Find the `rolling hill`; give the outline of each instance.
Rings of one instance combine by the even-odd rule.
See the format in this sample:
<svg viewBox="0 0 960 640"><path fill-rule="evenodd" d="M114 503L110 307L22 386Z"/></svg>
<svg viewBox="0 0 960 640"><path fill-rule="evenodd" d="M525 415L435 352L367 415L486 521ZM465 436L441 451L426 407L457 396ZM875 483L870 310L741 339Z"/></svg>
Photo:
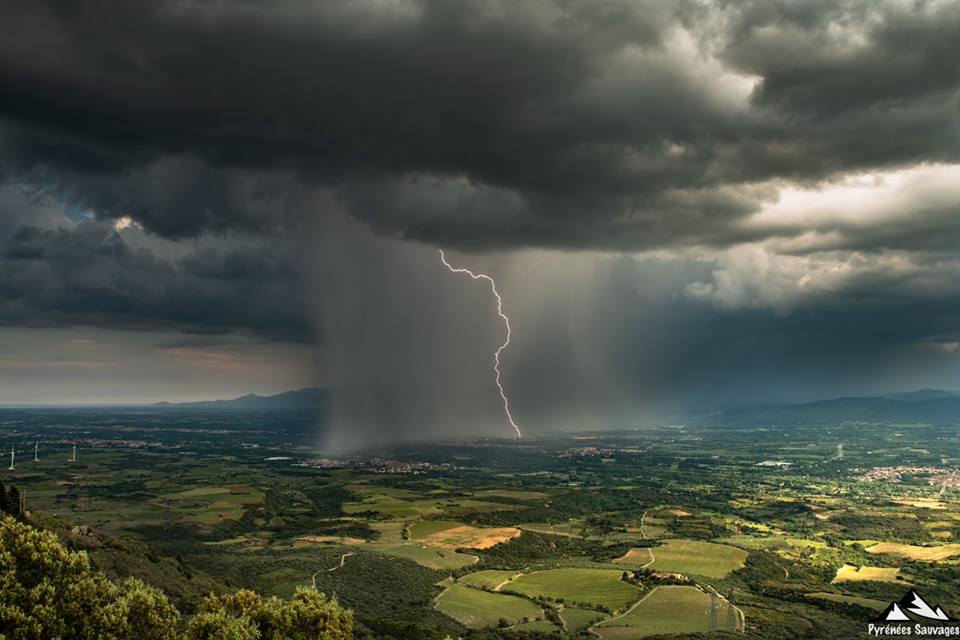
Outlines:
<svg viewBox="0 0 960 640"><path fill-rule="evenodd" d="M262 396L255 394L249 394L232 399L227 399L179 403L159 402L153 407L180 409L222 409L226 410L235 409L319 409L324 407L327 401L327 391L320 388L310 387L298 390L290 391L270 396Z"/></svg>
<svg viewBox="0 0 960 640"><path fill-rule="evenodd" d="M922 392L898 394L882 397L844 397L798 404L747 407L729 410L714 416L723 420L732 420L745 424L778 424L787 425L801 422L811 424L848 422L956 423L960 423L960 397L946 392L932 393L929 389Z"/></svg>

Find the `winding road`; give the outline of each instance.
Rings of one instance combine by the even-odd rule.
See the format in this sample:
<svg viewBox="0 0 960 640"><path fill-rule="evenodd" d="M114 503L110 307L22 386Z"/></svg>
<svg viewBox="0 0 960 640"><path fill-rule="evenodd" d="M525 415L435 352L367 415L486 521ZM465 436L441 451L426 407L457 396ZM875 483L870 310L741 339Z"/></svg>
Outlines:
<svg viewBox="0 0 960 640"><path fill-rule="evenodd" d="M343 567L345 563L346 558L349 556L356 555L352 552L348 552L341 555L339 564L333 567L326 569L328 572L332 572ZM313 573L312 578L312 587L315 591L317 589L316 576L324 569L320 569Z"/></svg>

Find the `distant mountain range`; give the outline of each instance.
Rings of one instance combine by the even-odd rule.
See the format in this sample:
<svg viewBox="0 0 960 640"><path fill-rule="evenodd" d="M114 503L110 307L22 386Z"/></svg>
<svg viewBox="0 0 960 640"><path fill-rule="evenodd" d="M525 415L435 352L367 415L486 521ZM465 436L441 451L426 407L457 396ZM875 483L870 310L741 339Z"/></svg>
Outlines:
<svg viewBox="0 0 960 640"><path fill-rule="evenodd" d="M804 403L741 407L712 414L709 421L734 422L749 425L785 425L802 423L819 424L846 422L960 423L960 392L931 389L857 397L843 397ZM151 406L161 408L180 409L234 410L301 409L323 410L329 403L329 391L320 388L311 387L269 396L250 394L232 399L179 403L162 402Z"/></svg>
<svg viewBox="0 0 960 640"><path fill-rule="evenodd" d="M327 392L323 389L310 387L269 396L262 396L255 394L249 394L232 399L178 403L162 402L151 405L159 408L195 409L318 409L323 407L327 400Z"/></svg>
<svg viewBox="0 0 960 640"><path fill-rule="evenodd" d="M750 424L769 424L859 422L952 423L960 423L960 393L933 389L924 389L915 391L862 397L844 397L798 404L744 407L715 414L717 418Z"/></svg>
<svg viewBox="0 0 960 640"><path fill-rule="evenodd" d="M947 391L936 389L922 389L914 391L884 394L880 394L877 396L893 400L908 401L918 401L933 400L945 398L956 398L960 397L960 392Z"/></svg>

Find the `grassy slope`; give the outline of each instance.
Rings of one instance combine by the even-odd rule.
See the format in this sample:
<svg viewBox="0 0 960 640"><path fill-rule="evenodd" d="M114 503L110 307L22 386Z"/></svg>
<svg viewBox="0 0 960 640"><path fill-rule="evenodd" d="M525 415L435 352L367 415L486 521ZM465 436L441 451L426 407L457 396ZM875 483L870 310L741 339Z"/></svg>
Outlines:
<svg viewBox="0 0 960 640"><path fill-rule="evenodd" d="M532 619L540 616L541 609L528 600L515 596L491 593L459 584L453 584L437 598L436 605L437 609L455 619L468 628L480 628L497 625L501 617L512 623L520 622L525 616Z"/></svg>
<svg viewBox="0 0 960 640"><path fill-rule="evenodd" d="M162 555L149 545L127 536L117 537L98 532L88 535L71 533L69 524L60 519L44 513L35 513L29 524L54 531L72 548L87 551L93 566L113 580L129 577L136 577L163 590L180 610L186 613L193 613L204 596L211 592L219 592L227 590L223 583L209 575L179 560Z"/></svg>
<svg viewBox="0 0 960 640"><path fill-rule="evenodd" d="M729 546L694 540L669 540L661 546L653 548L655 559L650 568L654 570L706 576L717 578L723 577L733 571L743 567L748 554L744 550Z"/></svg>
<svg viewBox="0 0 960 640"><path fill-rule="evenodd" d="M584 628L596 622L605 616L601 613L594 611L570 607L565 607L560 613L561 620L563 620L567 630L571 632Z"/></svg>
<svg viewBox="0 0 960 640"><path fill-rule="evenodd" d="M532 596L544 596L555 599L605 606L613 610L623 607L639 594L639 589L621 580L622 572L618 570L575 568L564 568L535 572L524 575L509 583L503 590L514 591Z"/></svg>
<svg viewBox="0 0 960 640"><path fill-rule="evenodd" d="M601 624L594 629L605 639L633 638L657 634L706 632L710 625L710 597L695 587L681 586L665 586L657 588L625 615ZM727 607L723 603L718 610L718 623L722 626L727 623Z"/></svg>
<svg viewBox="0 0 960 640"><path fill-rule="evenodd" d="M493 589L515 576L519 573L519 571L507 570L483 570L460 577L459 582L473 586L484 587Z"/></svg>

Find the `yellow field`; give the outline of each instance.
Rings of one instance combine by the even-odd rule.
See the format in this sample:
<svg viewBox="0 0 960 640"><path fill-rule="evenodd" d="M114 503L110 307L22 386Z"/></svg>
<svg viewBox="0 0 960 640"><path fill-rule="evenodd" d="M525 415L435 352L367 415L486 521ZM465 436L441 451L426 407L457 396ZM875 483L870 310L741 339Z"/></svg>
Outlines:
<svg viewBox="0 0 960 640"><path fill-rule="evenodd" d="M625 564L633 566L643 566L653 561L653 556L652 556L649 548L631 548L625 555L613 560L614 563L621 564Z"/></svg>
<svg viewBox="0 0 960 640"><path fill-rule="evenodd" d="M836 576L831 583L837 583L854 581L902 582L898 578L900 574L900 568L878 567L858 567L847 564L838 569Z"/></svg>
<svg viewBox="0 0 960 640"><path fill-rule="evenodd" d="M496 545L510 540L520 535L521 530L513 527L487 528L480 528L464 525L432 533L421 540L423 543L432 547L448 549L464 548L483 549L488 549Z"/></svg>
<svg viewBox="0 0 960 640"><path fill-rule="evenodd" d="M888 554L913 560L930 561L941 561L960 554L960 544L956 543L930 547L886 542L882 542L865 549L870 554Z"/></svg>
<svg viewBox="0 0 960 640"><path fill-rule="evenodd" d="M915 499L898 499L892 500L893 503L905 506L909 506L917 508L924 508L936 510L942 510L946 509L946 505L938 500L931 498L919 498Z"/></svg>

